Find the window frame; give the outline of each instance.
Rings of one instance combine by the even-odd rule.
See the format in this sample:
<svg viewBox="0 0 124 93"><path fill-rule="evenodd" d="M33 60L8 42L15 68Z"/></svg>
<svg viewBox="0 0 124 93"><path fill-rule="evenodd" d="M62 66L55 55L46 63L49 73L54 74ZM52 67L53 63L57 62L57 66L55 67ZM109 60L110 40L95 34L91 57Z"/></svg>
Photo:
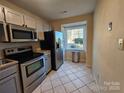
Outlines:
<svg viewBox="0 0 124 93"><path fill-rule="evenodd" d="M85 32L87 29L87 21L82 21L84 22L79 22L66 24L62 25L61 28L63 32L64 38L64 45L65 47L66 45L65 50L82 50L80 51L85 50L86 50L86 44L84 46L84 44L87 41L84 41L85 40L87 39L86 38L86 36L82 37L85 38L85 39L83 41L85 42L83 43L83 49L78 48L80 49L76 48L67 48L67 31L66 33L65 28L67 28L79 26L80 27L81 26L85 26L83 34L87 35L86 34L86 32Z"/></svg>

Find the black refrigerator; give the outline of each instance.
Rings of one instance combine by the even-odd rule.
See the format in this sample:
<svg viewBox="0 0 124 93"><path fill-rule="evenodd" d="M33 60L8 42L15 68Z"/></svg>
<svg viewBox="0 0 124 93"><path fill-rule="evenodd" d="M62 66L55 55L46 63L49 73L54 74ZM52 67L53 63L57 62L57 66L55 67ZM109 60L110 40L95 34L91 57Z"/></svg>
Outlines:
<svg viewBox="0 0 124 93"><path fill-rule="evenodd" d="M50 50L51 52L51 62L52 68L53 70L57 70L63 63L63 33L61 32L54 31L50 31L48 32L44 32L44 36L45 40L40 41L40 46L42 50Z"/></svg>

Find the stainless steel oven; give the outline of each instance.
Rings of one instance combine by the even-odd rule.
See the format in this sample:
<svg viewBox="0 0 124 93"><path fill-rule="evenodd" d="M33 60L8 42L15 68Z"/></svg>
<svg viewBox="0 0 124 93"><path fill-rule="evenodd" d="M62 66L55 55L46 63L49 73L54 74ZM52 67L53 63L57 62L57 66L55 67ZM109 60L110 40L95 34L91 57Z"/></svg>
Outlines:
<svg viewBox="0 0 124 93"><path fill-rule="evenodd" d="M13 48L5 49L4 51L5 55L5 59L6 58L18 61L19 65L20 72L20 76L22 80L22 84L23 92L26 93L32 93L33 90L39 85L40 85L40 84L46 76L45 63L45 58L43 53L37 53L33 52L32 47L21 47L19 48Z"/></svg>
<svg viewBox="0 0 124 93"><path fill-rule="evenodd" d="M46 74L45 69L45 61L44 57L38 57L40 58L36 58L32 60L26 62L20 65L21 67L22 79L23 81L24 93L30 93L36 88L36 84L42 80L41 77L42 79L45 74Z"/></svg>
<svg viewBox="0 0 124 93"><path fill-rule="evenodd" d="M0 42L8 42L9 41L7 32L6 27L6 23L2 22L0 22Z"/></svg>
<svg viewBox="0 0 124 93"><path fill-rule="evenodd" d="M7 26L9 33L10 42L20 42L33 41L37 41L38 40L37 37L37 32L35 32L35 29L28 28L21 26L10 24Z"/></svg>

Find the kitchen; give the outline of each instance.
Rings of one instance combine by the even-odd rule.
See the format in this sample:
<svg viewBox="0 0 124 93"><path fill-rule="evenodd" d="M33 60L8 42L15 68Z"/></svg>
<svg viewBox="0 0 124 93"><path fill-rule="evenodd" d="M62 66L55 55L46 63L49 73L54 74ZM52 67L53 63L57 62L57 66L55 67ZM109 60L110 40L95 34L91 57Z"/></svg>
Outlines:
<svg viewBox="0 0 124 93"><path fill-rule="evenodd" d="M58 71L60 76L64 75L62 71L60 71L64 66L69 65L70 65L74 66L73 71L75 67L76 64L71 62L72 63L66 63L63 65L64 61L63 50L64 47L62 43L63 41L63 37L62 32L56 32L52 31L52 27L50 23L44 19L41 18L19 7L18 6L7 1L1 0L3 1L0 1L0 37L0 59L4 59L0 61L0 85L0 93L40 93L42 92L36 92L41 89L40 88L39 86L43 84L45 85L44 83L47 78L47 76L52 75L50 74L55 72L50 70L56 70ZM84 88L83 92L84 91L89 91L89 93L93 93L91 92L95 90L90 89L90 83L92 84L93 83L94 85L94 80L90 77L88 84L89 84L89 87ZM80 67L79 71L81 71L82 67L80 66L83 66L87 73L90 73L90 69L84 66L84 64L80 63L78 65ZM65 88L66 89L62 89L64 92L68 90L70 92L77 91L77 89L71 91ZM47 86L45 88L41 88L43 93L47 93L45 89ZM81 87L87 85L79 81L81 84L80 88ZM81 75L85 74L85 71L82 71ZM71 73L69 70L66 74ZM54 29L55 31L59 31L58 29ZM90 67L90 64L86 66ZM92 25L87 25L91 26L92 29ZM76 75L78 76L79 75L80 77L80 74ZM43 49L45 50L41 50L41 48ZM90 42L90 40L87 41ZM63 70L67 68L65 67L65 68ZM45 31L44 33L42 32ZM51 63L52 60L52 65Z"/></svg>

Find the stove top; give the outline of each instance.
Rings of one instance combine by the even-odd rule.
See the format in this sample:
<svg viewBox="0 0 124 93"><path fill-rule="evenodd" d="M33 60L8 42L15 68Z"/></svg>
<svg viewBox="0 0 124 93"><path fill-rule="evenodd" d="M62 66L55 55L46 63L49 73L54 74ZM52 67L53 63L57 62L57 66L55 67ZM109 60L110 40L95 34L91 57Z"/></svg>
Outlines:
<svg viewBox="0 0 124 93"><path fill-rule="evenodd" d="M6 49L4 50L5 56L7 59L11 59L14 60L19 61L19 64L29 61L44 55L43 53L37 53L33 52L32 47L22 47L18 48L14 48Z"/></svg>
<svg viewBox="0 0 124 93"><path fill-rule="evenodd" d="M28 52L24 53L15 54L7 56L6 57L6 58L14 60L19 61L20 64L34 59L44 55L43 53L37 53Z"/></svg>

